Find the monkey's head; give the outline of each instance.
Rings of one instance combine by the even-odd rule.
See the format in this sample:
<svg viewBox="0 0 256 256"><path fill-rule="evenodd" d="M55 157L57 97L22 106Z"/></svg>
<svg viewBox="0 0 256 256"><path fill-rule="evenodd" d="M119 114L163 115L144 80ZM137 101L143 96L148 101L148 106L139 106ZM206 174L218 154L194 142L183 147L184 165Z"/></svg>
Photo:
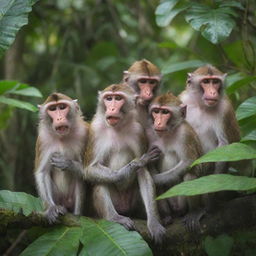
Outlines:
<svg viewBox="0 0 256 256"><path fill-rule="evenodd" d="M180 124L182 123L185 118L186 114L186 106L182 104L182 102L170 92L167 93L156 97L150 105L149 110L152 121L152 125L155 131L159 134L170 131L175 128Z"/></svg>
<svg viewBox="0 0 256 256"><path fill-rule="evenodd" d="M60 137L63 137L69 134L71 129L75 122L77 117L81 119L81 114L80 109L77 103L77 100L73 100L69 97L63 94L59 93L52 93L46 100L42 105L38 105L39 109L39 116L41 121L40 122L46 125L46 127L50 128L52 133L53 133Z"/></svg>
<svg viewBox="0 0 256 256"><path fill-rule="evenodd" d="M134 112L135 108L135 96L133 90L125 84L112 84L106 88L101 92L99 92L98 106L97 113L103 115L108 126L113 127L117 127L122 126L129 115Z"/></svg>
<svg viewBox="0 0 256 256"><path fill-rule="evenodd" d="M126 71L124 71L123 77L123 81L126 83L135 90L135 91L139 96L139 104L146 105L151 101L156 94L157 92L158 87L159 87L162 76L159 69L154 64L149 61L145 59L142 60L134 62L130 68Z"/></svg>
<svg viewBox="0 0 256 256"><path fill-rule="evenodd" d="M197 69L192 73L188 73L187 84L187 90L195 94L200 105L202 105L206 107L212 108L218 105L222 97L224 89L224 81L227 74L225 74L218 70L218 69L211 65L206 65Z"/></svg>

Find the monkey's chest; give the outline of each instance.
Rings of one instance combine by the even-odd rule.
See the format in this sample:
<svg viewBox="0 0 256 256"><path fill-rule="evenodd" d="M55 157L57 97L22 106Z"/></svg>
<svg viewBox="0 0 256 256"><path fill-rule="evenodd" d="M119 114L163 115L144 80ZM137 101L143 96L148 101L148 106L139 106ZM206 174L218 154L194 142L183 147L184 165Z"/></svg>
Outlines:
<svg viewBox="0 0 256 256"><path fill-rule="evenodd" d="M218 145L218 140L216 130L218 126L217 120L218 120L216 117L208 115L204 113L202 113L196 109L192 109L188 114L188 115L186 119L198 135L199 138L203 149L204 154L205 153L217 147Z"/></svg>
<svg viewBox="0 0 256 256"><path fill-rule="evenodd" d="M178 164L179 160L178 156L175 151L166 151L164 155L160 160L158 166L159 172L164 172L172 168Z"/></svg>

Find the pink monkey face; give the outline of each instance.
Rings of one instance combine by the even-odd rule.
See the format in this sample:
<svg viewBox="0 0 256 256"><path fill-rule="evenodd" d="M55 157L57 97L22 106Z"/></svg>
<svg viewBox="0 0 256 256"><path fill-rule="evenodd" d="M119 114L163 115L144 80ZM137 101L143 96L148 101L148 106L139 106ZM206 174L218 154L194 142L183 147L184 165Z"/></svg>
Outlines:
<svg viewBox="0 0 256 256"><path fill-rule="evenodd" d="M56 133L62 136L66 135L69 133L70 127L69 121L67 117L68 114L70 110L70 106L65 102L66 103L58 102L54 102L48 105L47 108L47 114L51 117L52 121L52 125Z"/></svg>
<svg viewBox="0 0 256 256"><path fill-rule="evenodd" d="M157 86L158 84L158 80L149 78L140 78L138 81L138 85L140 92L140 98L145 101L151 101L154 95L154 90Z"/></svg>
<svg viewBox="0 0 256 256"><path fill-rule="evenodd" d="M172 111L171 113L170 109L162 107L158 107L160 108L153 108L151 111L153 119L153 123L155 131L160 132L167 131L168 129L168 122L172 116Z"/></svg>
<svg viewBox="0 0 256 256"><path fill-rule="evenodd" d="M104 96L104 104L106 108L106 110L105 114L107 123L111 126L115 126L119 123L122 116L121 111L122 108L125 102L124 96L120 94L116 93L109 93Z"/></svg>
<svg viewBox="0 0 256 256"><path fill-rule="evenodd" d="M205 77L205 78L201 80L200 85L203 90L203 100L206 106L212 107L213 106L217 105L218 101L220 96L219 91L221 87L222 83L220 79L209 76L210 77Z"/></svg>

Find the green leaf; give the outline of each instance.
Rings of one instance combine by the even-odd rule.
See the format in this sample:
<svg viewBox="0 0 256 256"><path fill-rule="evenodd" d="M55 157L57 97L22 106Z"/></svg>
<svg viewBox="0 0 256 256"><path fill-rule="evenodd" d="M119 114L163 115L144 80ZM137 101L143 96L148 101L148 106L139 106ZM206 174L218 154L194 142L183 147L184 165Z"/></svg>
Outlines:
<svg viewBox="0 0 256 256"><path fill-rule="evenodd" d="M24 250L19 256L33 256L37 255L44 256L44 255L51 256L76 256L79 246L79 240L83 230L79 227L59 227L51 230L51 231L44 234L37 239Z"/></svg>
<svg viewBox="0 0 256 256"><path fill-rule="evenodd" d="M241 142L254 141L256 141L256 130L253 131L245 136L241 139Z"/></svg>
<svg viewBox="0 0 256 256"><path fill-rule="evenodd" d="M155 12L156 16L156 22L158 26L163 27L164 27L170 24L174 17L181 12L186 9L191 5L189 4L185 4L179 7L174 9L174 7L179 1L180 0L175 0L169 1L171 0L167 0L163 2L157 7Z"/></svg>
<svg viewBox="0 0 256 256"><path fill-rule="evenodd" d="M0 193L0 208L2 208L12 210L17 213L18 213L21 209L25 216L27 216L32 212L34 211L39 212L43 210L42 202L40 199L33 196L29 194L22 192L14 192L6 190L1 190Z"/></svg>
<svg viewBox="0 0 256 256"><path fill-rule="evenodd" d="M207 236L205 240L203 241L203 245L208 256L217 256L215 255L222 256L229 256L233 245L234 243L234 239L231 237L225 234L222 234L214 238L210 236Z"/></svg>
<svg viewBox="0 0 256 256"><path fill-rule="evenodd" d="M215 174L206 176L196 179L189 181L183 182L173 187L158 197L157 200L177 196L191 196L209 193L226 190L239 191L247 191L256 188L256 178L251 178L244 176L236 176L228 174Z"/></svg>
<svg viewBox="0 0 256 256"><path fill-rule="evenodd" d="M28 96L38 97L42 97L42 95L39 90L26 84L15 81L6 80L2 80L1 82L0 80L0 95L8 93L13 94Z"/></svg>
<svg viewBox="0 0 256 256"><path fill-rule="evenodd" d="M33 87L27 87L29 88L20 89L18 88L17 90L9 92L11 93L9 94L13 94L27 96L38 97L42 97L42 96L41 92L37 89Z"/></svg>
<svg viewBox="0 0 256 256"><path fill-rule="evenodd" d="M14 99L9 98L2 96L0 96L0 103L8 104L9 105L20 108L28 110L34 112L38 111L38 109L33 105L27 102L22 101Z"/></svg>
<svg viewBox="0 0 256 256"><path fill-rule="evenodd" d="M185 17L186 20L195 30L200 31L203 37L215 44L219 43L228 37L235 25L235 22L232 16L237 16L236 12L232 8L228 7L220 7L215 9L211 9L210 7L200 4L194 3L189 10L189 13Z"/></svg>
<svg viewBox="0 0 256 256"><path fill-rule="evenodd" d="M17 33L20 28L28 23L28 14L32 9L32 5L37 1L27 0L5 0L0 2L0 11L1 9L0 18L0 56L2 56L5 50L7 50L9 47L13 42Z"/></svg>
<svg viewBox="0 0 256 256"><path fill-rule="evenodd" d="M227 94L229 95L236 92L236 91L244 86L248 85L252 82L256 80L256 76L249 76L247 77L237 81L228 87L226 89Z"/></svg>
<svg viewBox="0 0 256 256"><path fill-rule="evenodd" d="M246 145L242 143L233 143L228 145L220 147L219 147L207 153L193 162L191 166L192 167L196 165L201 163L212 162L220 162L224 161L226 162L233 161L237 161L245 159L252 159L256 158L256 150L251 147Z"/></svg>
<svg viewBox="0 0 256 256"><path fill-rule="evenodd" d="M236 118L239 120L241 120L248 117L252 116L256 114L256 96L252 97L243 102L237 109L236 112Z"/></svg>
<svg viewBox="0 0 256 256"><path fill-rule="evenodd" d="M199 67L205 65L206 63L202 61L198 60L191 60L189 61L174 63L170 65L166 66L162 69L162 73L165 75L166 74L168 74L179 71L186 69Z"/></svg>
<svg viewBox="0 0 256 256"><path fill-rule="evenodd" d="M81 221L83 228L83 234L81 240L85 247L84 251L86 251L88 255L102 255L100 256L119 255L117 256L126 255L135 256L152 255L151 251L147 244L137 232L133 231L128 231L122 226L116 223L110 222L103 220L96 221L88 218L82 217Z"/></svg>

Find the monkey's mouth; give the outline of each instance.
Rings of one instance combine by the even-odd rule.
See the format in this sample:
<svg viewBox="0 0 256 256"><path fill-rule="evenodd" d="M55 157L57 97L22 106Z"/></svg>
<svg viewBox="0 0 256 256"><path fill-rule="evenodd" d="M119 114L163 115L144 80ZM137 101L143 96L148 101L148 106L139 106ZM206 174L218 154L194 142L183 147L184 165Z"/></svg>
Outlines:
<svg viewBox="0 0 256 256"><path fill-rule="evenodd" d="M65 125L60 125L62 126L58 126L55 128L58 133L62 135L65 134L67 134L69 130L69 126Z"/></svg>
<svg viewBox="0 0 256 256"><path fill-rule="evenodd" d="M207 105L211 106L216 104L218 100L216 99L207 99L206 97L205 101L207 104Z"/></svg>
<svg viewBox="0 0 256 256"><path fill-rule="evenodd" d="M119 122L120 118L121 117L112 116L108 116L107 119L108 124L112 126L114 126Z"/></svg>
<svg viewBox="0 0 256 256"><path fill-rule="evenodd" d="M164 128L155 128L156 133L157 132L161 132L159 133L167 131L167 129L163 127Z"/></svg>

